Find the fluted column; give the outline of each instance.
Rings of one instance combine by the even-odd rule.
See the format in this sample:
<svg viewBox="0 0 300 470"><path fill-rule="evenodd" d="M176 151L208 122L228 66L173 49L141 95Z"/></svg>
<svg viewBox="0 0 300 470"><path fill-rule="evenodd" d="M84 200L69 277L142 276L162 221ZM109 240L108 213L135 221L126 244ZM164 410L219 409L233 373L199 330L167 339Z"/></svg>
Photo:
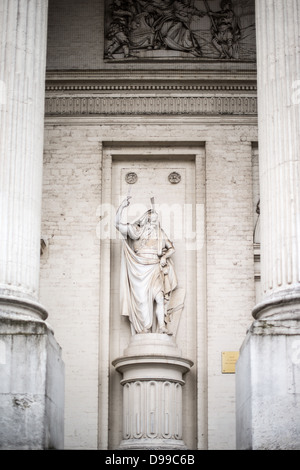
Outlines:
<svg viewBox="0 0 300 470"><path fill-rule="evenodd" d="M261 207L261 273L263 289L263 300L253 311L255 320L247 332L236 367L236 424L237 450L300 450L299 346L300 342L300 146L300 103L296 103L298 94L295 88L299 85L300 73L300 0L256 0L257 54L259 118L259 140Z"/></svg>
<svg viewBox="0 0 300 470"><path fill-rule="evenodd" d="M300 60L300 0L256 0L257 51L259 124L260 183L261 197L261 275L263 291L263 301L254 309L253 316L258 319L271 316L275 319L300 319L300 104L299 100Z"/></svg>
<svg viewBox="0 0 300 470"><path fill-rule="evenodd" d="M47 16L48 0L0 0L0 82L1 86L0 119L0 286L0 315L28 314L32 316L45 319L47 315L38 302L40 243L40 234L43 150L44 104Z"/></svg>

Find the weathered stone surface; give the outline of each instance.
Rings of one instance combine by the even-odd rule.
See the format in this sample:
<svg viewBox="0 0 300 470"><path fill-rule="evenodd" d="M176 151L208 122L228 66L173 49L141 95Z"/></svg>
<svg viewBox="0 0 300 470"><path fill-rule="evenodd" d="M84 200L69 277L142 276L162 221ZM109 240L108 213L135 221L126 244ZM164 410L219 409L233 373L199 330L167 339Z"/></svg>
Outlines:
<svg viewBox="0 0 300 470"><path fill-rule="evenodd" d="M237 449L242 450L300 450L300 331L298 322L279 322L266 321L256 321L252 326L243 345L236 369L237 385Z"/></svg>
<svg viewBox="0 0 300 470"><path fill-rule="evenodd" d="M0 436L0 449L32 450L53 449L63 449L64 437L64 366L61 356L61 350L54 338L52 331L43 322L0 320L0 372L1 376L0 389L0 413L1 417Z"/></svg>

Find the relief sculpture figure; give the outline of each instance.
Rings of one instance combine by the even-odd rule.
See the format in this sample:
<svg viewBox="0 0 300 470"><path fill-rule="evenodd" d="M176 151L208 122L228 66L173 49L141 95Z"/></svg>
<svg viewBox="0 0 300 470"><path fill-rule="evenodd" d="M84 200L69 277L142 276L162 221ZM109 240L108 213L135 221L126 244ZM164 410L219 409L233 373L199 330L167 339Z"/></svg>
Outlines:
<svg viewBox="0 0 300 470"><path fill-rule="evenodd" d="M110 25L107 37L110 41L110 44L107 51L107 58L113 58L113 53L121 49L125 58L129 57L130 55L129 30L129 26L134 13L130 9L130 3L124 0L114 0L111 6L112 15L113 19Z"/></svg>
<svg viewBox="0 0 300 470"><path fill-rule="evenodd" d="M156 37L155 42L155 48L167 48L184 52L189 52L195 55L202 56L201 48L196 37L190 27L190 23L192 16L204 16L206 13L191 6L189 0L178 0L172 1L156 0L152 0L152 4L160 14L154 25Z"/></svg>
<svg viewBox="0 0 300 470"><path fill-rule="evenodd" d="M172 293L177 287L177 279L173 263L170 258L175 251L174 246L160 226L158 213L154 210L154 204L152 200L152 209L148 210L145 214L133 223L122 223L123 210L130 204L130 195L123 201L116 214L116 228L122 235L122 255L120 280L121 298L121 314L129 317L132 334L153 333L169 334L166 324L167 307Z"/></svg>
<svg viewBox="0 0 300 470"><path fill-rule="evenodd" d="M211 12L207 6L209 16L211 17L212 25L212 43L216 49L220 54L219 58L224 59L229 59L238 58L238 46L241 35L241 30L239 26L239 20L233 10L232 0L222 0L220 6L221 10L217 12Z"/></svg>

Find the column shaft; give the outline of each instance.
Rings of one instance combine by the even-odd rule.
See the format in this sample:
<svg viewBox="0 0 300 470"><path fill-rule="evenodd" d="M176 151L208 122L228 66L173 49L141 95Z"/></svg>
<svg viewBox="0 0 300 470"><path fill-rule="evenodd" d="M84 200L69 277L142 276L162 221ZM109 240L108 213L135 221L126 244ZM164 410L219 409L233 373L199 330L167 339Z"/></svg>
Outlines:
<svg viewBox="0 0 300 470"><path fill-rule="evenodd" d="M48 0L2 0L0 7L0 78L2 92L0 106L0 237L0 310L6 311L13 305L22 309L26 304L26 311L34 310L34 315L45 317L46 313L38 305L40 240L41 198L42 182L45 74L47 21Z"/></svg>
<svg viewBox="0 0 300 470"><path fill-rule="evenodd" d="M261 273L264 301L254 309L255 318L278 314L278 305L283 303L293 305L293 314L290 308L280 312L286 316L300 317L300 310L294 308L295 304L300 303L300 103L297 103L297 92L295 88L300 79L300 5L298 0L258 0L256 4L258 89L259 117L259 138L261 205Z"/></svg>

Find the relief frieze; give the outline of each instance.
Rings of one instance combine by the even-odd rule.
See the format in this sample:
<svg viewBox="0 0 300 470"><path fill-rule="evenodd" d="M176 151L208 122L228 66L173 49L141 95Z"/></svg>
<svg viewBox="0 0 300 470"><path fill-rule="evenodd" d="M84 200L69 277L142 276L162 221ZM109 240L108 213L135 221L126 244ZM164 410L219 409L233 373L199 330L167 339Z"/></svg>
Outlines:
<svg viewBox="0 0 300 470"><path fill-rule="evenodd" d="M194 60L241 61L255 62L255 21L254 0L130 0L106 0L105 21L105 57L108 61L155 60L180 60L185 59Z"/></svg>
<svg viewBox="0 0 300 470"><path fill-rule="evenodd" d="M251 116L257 116L257 97L251 94L242 96L197 96L193 97L189 96L128 96L119 97L90 95L89 97L85 96L68 96L46 95L45 112L46 116L80 116L84 115L89 116L124 116L133 115L137 116L144 115L167 115L171 116L177 115L198 116L221 115L240 116L244 115Z"/></svg>

